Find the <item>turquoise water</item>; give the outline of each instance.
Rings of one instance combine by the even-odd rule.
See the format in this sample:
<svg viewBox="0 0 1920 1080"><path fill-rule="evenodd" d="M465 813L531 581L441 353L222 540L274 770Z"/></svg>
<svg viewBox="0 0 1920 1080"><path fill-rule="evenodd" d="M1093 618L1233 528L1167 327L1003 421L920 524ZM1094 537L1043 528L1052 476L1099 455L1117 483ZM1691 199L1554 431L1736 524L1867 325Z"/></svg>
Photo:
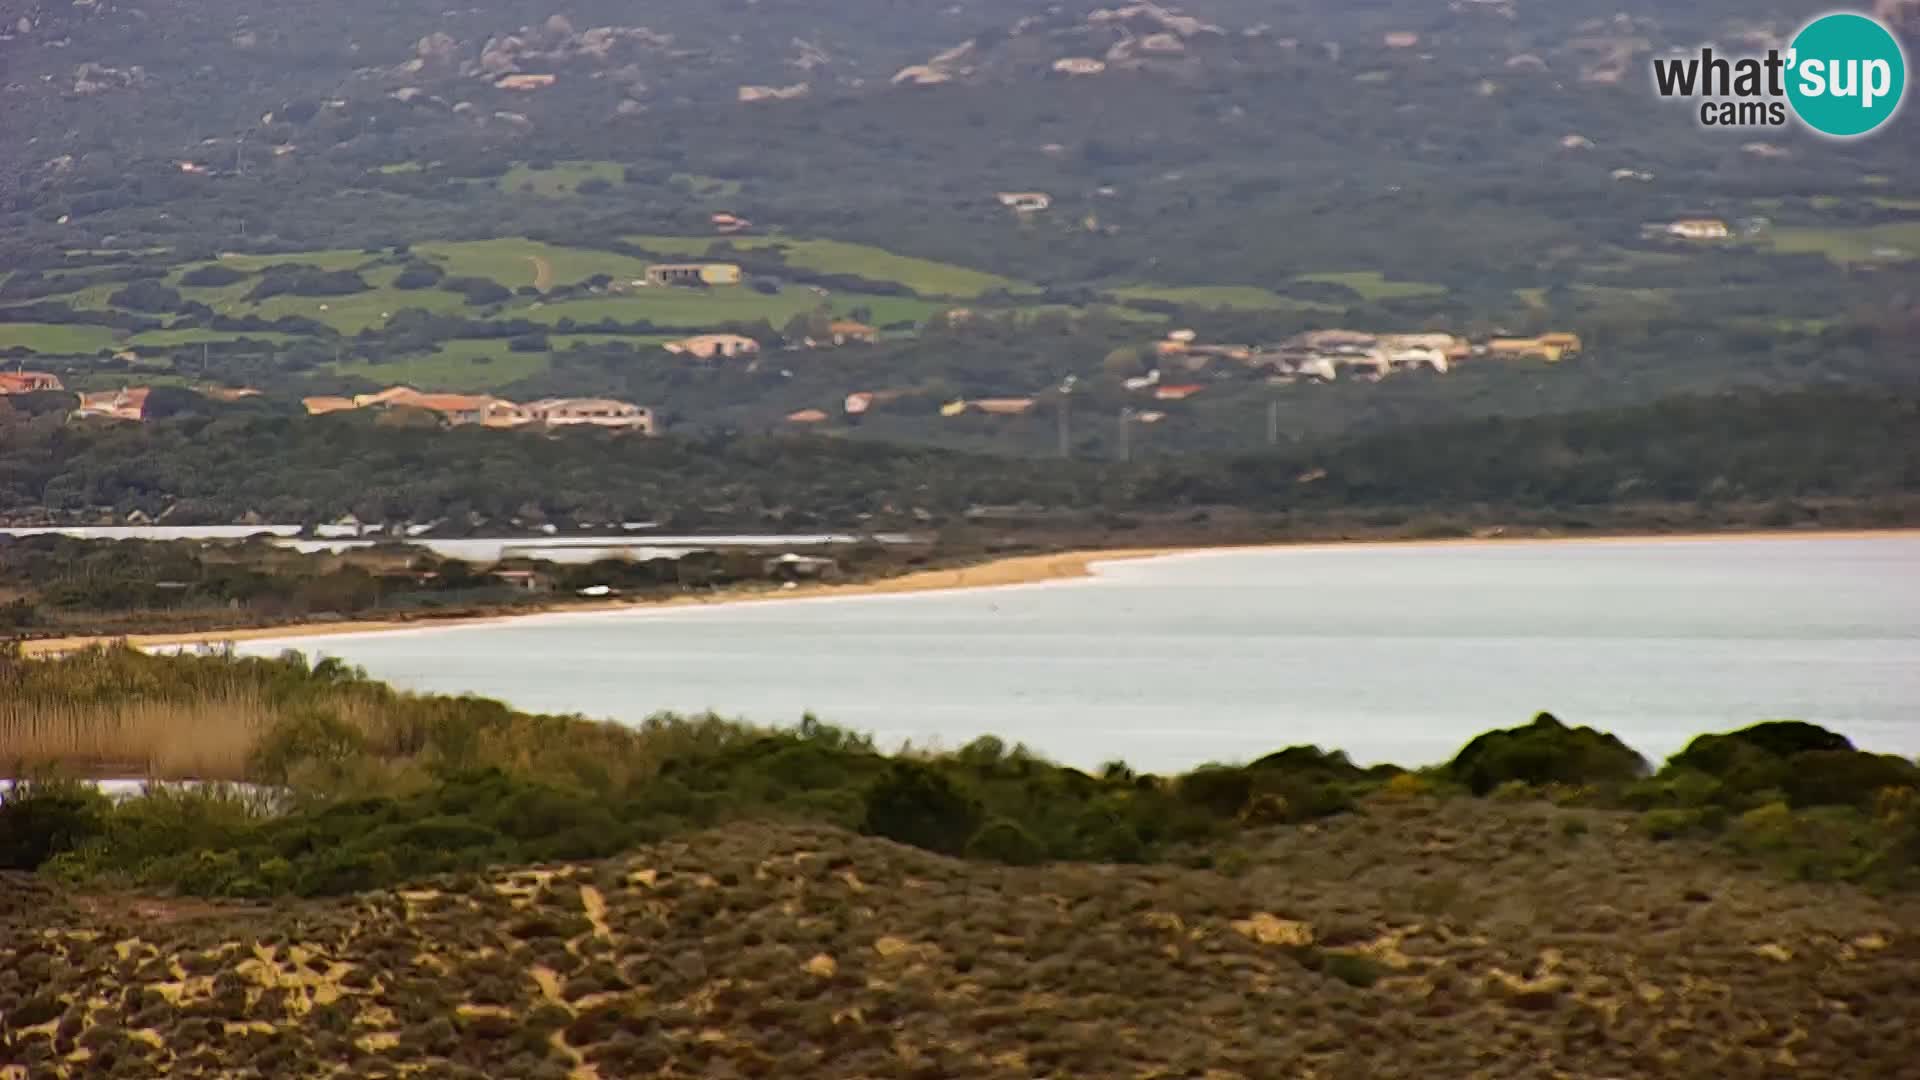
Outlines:
<svg viewBox="0 0 1920 1080"><path fill-rule="evenodd" d="M1154 771L1245 758L1299 742L1346 749L1356 760L1422 764L1447 759L1476 732L1526 721L1538 709L1614 732L1651 758L1667 755L1695 734L1786 716L1842 730L1865 748L1920 755L1920 537L1881 537L1313 547L1197 554L1102 565L1093 579L996 589L534 617L509 623L252 644L245 651L268 654L289 646L340 657L405 687L496 696L524 708L635 721L657 710L714 710L774 724L796 722L804 710L874 734L889 746L907 740L953 747L988 732L1086 768L1117 757Z"/></svg>

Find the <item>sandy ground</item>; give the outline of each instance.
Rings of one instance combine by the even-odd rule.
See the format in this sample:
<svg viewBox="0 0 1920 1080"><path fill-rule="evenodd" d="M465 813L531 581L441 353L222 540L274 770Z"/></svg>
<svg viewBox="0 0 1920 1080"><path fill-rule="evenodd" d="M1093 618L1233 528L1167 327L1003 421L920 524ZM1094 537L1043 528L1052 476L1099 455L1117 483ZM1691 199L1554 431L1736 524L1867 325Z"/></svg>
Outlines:
<svg viewBox="0 0 1920 1080"><path fill-rule="evenodd" d="M1358 545L1444 547L1529 543L1576 544L1633 543L1682 543L1800 539L1819 540L1920 537L1920 530L1777 532L1566 537L1514 536L1452 539L1319 542L1260 545L1083 550L1050 554L1010 557L968 567L921 571L869 582L841 584L811 584L790 588L767 587L652 599L565 602L509 615L485 615L403 620L353 620L240 629L127 636L124 640L138 648L317 637L500 622L546 614L775 601L804 598L841 597L1019 585L1088 577L1097 563L1185 554L1349 547ZM70 637L27 641L23 646L28 656L56 655L118 638Z"/></svg>

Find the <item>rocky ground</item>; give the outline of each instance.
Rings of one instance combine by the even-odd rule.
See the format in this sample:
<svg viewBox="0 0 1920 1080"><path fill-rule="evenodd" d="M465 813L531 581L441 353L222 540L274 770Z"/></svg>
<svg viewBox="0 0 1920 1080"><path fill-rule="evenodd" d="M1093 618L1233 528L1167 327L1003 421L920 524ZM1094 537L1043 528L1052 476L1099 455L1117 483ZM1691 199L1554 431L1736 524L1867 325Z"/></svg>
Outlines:
<svg viewBox="0 0 1920 1080"><path fill-rule="evenodd" d="M762 827L709 833L605 862L436 880L342 902L244 909L119 896L62 895L35 878L0 881L0 1076L941 1077L1522 1077L1535 1078L1920 1077L1920 900L1789 882L1706 851L1644 839L1627 817L1526 803L1383 797L1326 824L1253 832L1209 869L1060 865L1023 870L956 861L827 829Z"/></svg>

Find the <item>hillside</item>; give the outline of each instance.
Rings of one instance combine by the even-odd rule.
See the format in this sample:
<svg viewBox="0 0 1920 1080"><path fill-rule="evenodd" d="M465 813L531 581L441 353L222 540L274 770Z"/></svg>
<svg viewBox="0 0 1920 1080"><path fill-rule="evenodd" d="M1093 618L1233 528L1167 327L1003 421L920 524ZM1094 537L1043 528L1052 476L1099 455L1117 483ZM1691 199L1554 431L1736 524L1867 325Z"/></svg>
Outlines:
<svg viewBox="0 0 1920 1080"><path fill-rule="evenodd" d="M833 830L760 826L705 833L605 861L426 880L407 888L271 909L104 895L63 896L20 876L0 881L9 964L0 973L1 1046L38 1076L211 1076L258 1069L271 1074L464 1077L771 1076L1645 1077L1912 1077L1920 1048L1906 1001L1920 986L1920 907L1843 888L1783 883L1640 838L1617 816L1531 805L1381 799L1321 826L1249 833L1237 871L1062 865L1021 869L969 864Z"/></svg>
<svg viewBox="0 0 1920 1080"><path fill-rule="evenodd" d="M263 389L284 403L393 385L513 397L616 395L706 431L840 421L849 394L879 395L870 427L895 439L1000 452L1045 452L1050 433L938 412L951 401L1029 399L1060 383L1153 377L1206 387L1193 403L1137 394L1142 447L1226 449L1275 401L1284 430L1326 435L1423 419L1526 414L1742 386L1911 385L1920 209L1912 138L1821 141L1795 128L1707 132L1683 104L1651 97L1650 58L1710 43L1755 50L1782 43L1819 4L1630 3L1601 15L1564 0L1489 2L1062 4L967 0L926 10L882 0L632 5L491 0L470 7L103 2L33 6L0 30L6 120L0 141L0 355L58 373L77 391L214 381ZM1570 331L1589 347L1568 363L1470 361L1443 377L1291 382L1254 363L1183 369L1155 359L1169 331L1256 356L1305 331L1331 328L1494 337ZM690 257L739 264L741 285L635 289L647 264ZM744 364L694 364L660 345L699 332L745 333L768 352ZM878 345L814 349L821 327L846 318L872 325ZM1663 223L1700 217L1727 225L1722 240L1664 234ZM1888 2L1886 17L1910 27L1912 5Z"/></svg>

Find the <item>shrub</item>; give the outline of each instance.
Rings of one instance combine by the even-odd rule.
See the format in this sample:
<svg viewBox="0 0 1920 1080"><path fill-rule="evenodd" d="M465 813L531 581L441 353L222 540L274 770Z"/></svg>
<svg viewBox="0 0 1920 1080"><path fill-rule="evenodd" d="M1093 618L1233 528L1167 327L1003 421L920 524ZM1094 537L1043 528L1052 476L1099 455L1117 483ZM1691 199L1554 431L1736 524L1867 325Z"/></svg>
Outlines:
<svg viewBox="0 0 1920 1080"><path fill-rule="evenodd" d="M185 272L180 279L180 284L185 287L206 288L223 287L242 280L247 276L244 272L218 264L208 264Z"/></svg>
<svg viewBox="0 0 1920 1080"><path fill-rule="evenodd" d="M43 780L21 784L0 797L0 869L34 871L55 856L72 850L102 833L111 807L109 801L89 787L74 783Z"/></svg>
<svg viewBox="0 0 1920 1080"><path fill-rule="evenodd" d="M418 290L432 287L442 281L445 276L444 271L437 265L427 262L412 262L403 268L393 281L393 287L402 290Z"/></svg>
<svg viewBox="0 0 1920 1080"><path fill-rule="evenodd" d="M1743 747L1774 757L1786 757L1805 752L1824 751L1850 751L1855 748L1845 737L1815 725L1794 721L1774 721L1751 726L1731 733L1700 736L1667 762L1670 769L1688 768L1720 777L1738 762Z"/></svg>
<svg viewBox="0 0 1920 1080"><path fill-rule="evenodd" d="M1204 809L1219 817L1231 817L1236 815L1246 806L1254 791L1254 778L1247 769L1233 767L1207 766L1181 777L1176 784L1175 793L1181 801Z"/></svg>
<svg viewBox="0 0 1920 1080"><path fill-rule="evenodd" d="M514 292L489 279L474 277L447 277L440 282L442 288L461 293L467 304L474 306L485 306L511 299Z"/></svg>
<svg viewBox="0 0 1920 1080"><path fill-rule="evenodd" d="M1824 806L1850 806L1866 809L1871 807L1878 792L1884 788L1920 785L1920 768L1902 758L1850 750L1825 750L1795 754L1788 761L1788 768L1781 785L1791 805L1797 807Z"/></svg>
<svg viewBox="0 0 1920 1080"><path fill-rule="evenodd" d="M1762 806L1780 800L1794 807L1831 806L1870 807L1877 791L1884 787L1920 784L1920 768L1905 759L1856 751L1845 737L1811 724L1783 721L1762 724L1731 733L1698 737L1670 760L1660 777L1670 788L1687 776L1710 777L1717 786L1711 796L1714 801L1738 809ZM1696 794L1704 781L1691 779Z"/></svg>
<svg viewBox="0 0 1920 1080"><path fill-rule="evenodd" d="M1569 728L1550 714L1541 713L1527 726L1484 733L1467 744L1448 767L1449 775L1478 795L1485 795L1506 782L1518 781L1537 786L1550 783L1579 784L1624 783L1644 776L1649 769L1645 759L1614 736L1587 727Z"/></svg>
<svg viewBox="0 0 1920 1080"><path fill-rule="evenodd" d="M1691 769L1674 770L1671 766L1659 775L1633 784L1622 793L1622 800L1628 807L1638 810L1661 808L1697 808L1719 802L1723 796L1723 784L1713 776Z"/></svg>
<svg viewBox="0 0 1920 1080"><path fill-rule="evenodd" d="M351 270L326 271L299 264L277 264L264 269L261 280L244 297L251 303L279 295L315 296L322 297L349 295L369 290L370 286L360 274Z"/></svg>
<svg viewBox="0 0 1920 1080"><path fill-rule="evenodd" d="M868 787L864 801L863 830L869 833L945 854L960 854L977 829L981 812L978 803L957 788L943 773L913 761L896 761L885 775Z"/></svg>
<svg viewBox="0 0 1920 1080"><path fill-rule="evenodd" d="M270 783L284 783L295 769L303 765L315 765L328 769L336 769L365 752L368 744L361 732L332 714L313 711L294 716L277 724L262 738L249 764L256 777Z"/></svg>
<svg viewBox="0 0 1920 1080"><path fill-rule="evenodd" d="M1364 771L1354 765L1343 751L1324 752L1316 745L1290 747L1255 760L1248 768L1257 771L1269 770L1331 776L1346 779L1362 777Z"/></svg>
<svg viewBox="0 0 1920 1080"><path fill-rule="evenodd" d="M1432 786L1426 778L1414 772L1402 772L1389 779L1382 790L1391 797L1404 799L1421 797L1432 793Z"/></svg>
<svg viewBox="0 0 1920 1080"><path fill-rule="evenodd" d="M968 857L1000 862L1020 866L1034 865L1043 860L1045 854L1037 840L1018 823L1005 818L997 818L986 823L968 842L965 852Z"/></svg>
<svg viewBox="0 0 1920 1080"><path fill-rule="evenodd" d="M181 293L154 280L134 281L107 296L109 304L134 311L153 313L171 312L179 308L182 302Z"/></svg>
<svg viewBox="0 0 1920 1080"><path fill-rule="evenodd" d="M1643 814L1639 823L1642 833L1655 840L1669 840L1702 829L1705 822L1705 812L1697 809L1656 809Z"/></svg>

